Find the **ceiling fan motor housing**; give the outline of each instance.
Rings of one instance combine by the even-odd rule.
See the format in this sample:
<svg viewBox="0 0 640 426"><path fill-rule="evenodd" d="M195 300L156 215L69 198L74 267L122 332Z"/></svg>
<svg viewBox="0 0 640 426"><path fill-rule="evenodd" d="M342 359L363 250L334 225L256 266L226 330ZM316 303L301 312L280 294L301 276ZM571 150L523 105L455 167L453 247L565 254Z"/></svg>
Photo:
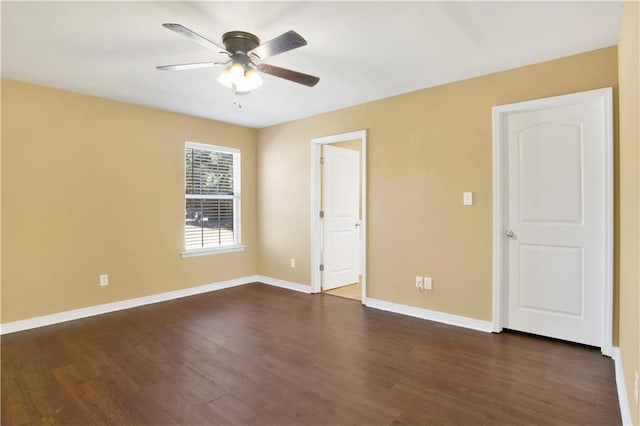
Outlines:
<svg viewBox="0 0 640 426"><path fill-rule="evenodd" d="M260 41L258 37L250 33L242 31L231 31L223 34L222 40L227 51L233 55L240 53L247 55L247 53L260 45Z"/></svg>

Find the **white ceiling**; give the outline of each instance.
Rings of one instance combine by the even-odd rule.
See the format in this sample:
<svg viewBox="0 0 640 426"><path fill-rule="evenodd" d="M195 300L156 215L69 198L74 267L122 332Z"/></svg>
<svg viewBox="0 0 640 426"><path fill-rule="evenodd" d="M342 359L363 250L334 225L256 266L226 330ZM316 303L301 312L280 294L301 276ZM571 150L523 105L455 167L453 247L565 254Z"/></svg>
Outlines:
<svg viewBox="0 0 640 426"><path fill-rule="evenodd" d="M2 77L258 128L449 82L617 44L621 10L621 2L199 2L2 2ZM233 93L216 82L218 68L168 72L155 70L156 65L221 60L220 55L162 27L165 22L179 23L219 44L223 32L231 30L250 31L267 41L292 28L308 40L307 46L270 58L264 62L320 76L319 85L310 88L269 76L264 76L264 85L250 94L238 97L242 109L235 107Z"/></svg>

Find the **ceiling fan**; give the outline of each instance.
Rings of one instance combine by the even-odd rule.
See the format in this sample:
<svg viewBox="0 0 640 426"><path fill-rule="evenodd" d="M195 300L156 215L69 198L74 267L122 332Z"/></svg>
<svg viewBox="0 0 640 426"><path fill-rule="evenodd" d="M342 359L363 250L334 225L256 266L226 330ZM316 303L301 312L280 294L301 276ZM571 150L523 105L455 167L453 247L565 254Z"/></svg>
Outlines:
<svg viewBox="0 0 640 426"><path fill-rule="evenodd" d="M222 37L224 48L179 24L166 22L163 26L212 50L228 55L229 59L225 62L205 62L156 66L157 69L166 71L194 69L221 66L225 67L218 78L218 82L227 87L233 89L235 93L240 94L247 93L263 84L259 72L267 74L311 87L315 86L319 81L318 77L287 69L263 63L261 61L272 56L307 45L306 39L294 31L289 31L261 45L259 38L253 34L242 31L232 31L224 33Z"/></svg>

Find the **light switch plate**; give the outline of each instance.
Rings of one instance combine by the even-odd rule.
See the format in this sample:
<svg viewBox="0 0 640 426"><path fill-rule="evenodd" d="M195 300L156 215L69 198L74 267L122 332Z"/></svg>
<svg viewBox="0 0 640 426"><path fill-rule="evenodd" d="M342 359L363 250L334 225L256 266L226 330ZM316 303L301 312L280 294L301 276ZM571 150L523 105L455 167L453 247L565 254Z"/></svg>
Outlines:
<svg viewBox="0 0 640 426"><path fill-rule="evenodd" d="M427 290L432 290L432 278L430 277L424 277L424 289Z"/></svg>
<svg viewBox="0 0 640 426"><path fill-rule="evenodd" d="M466 205L473 205L473 193L471 192L463 192L463 204Z"/></svg>

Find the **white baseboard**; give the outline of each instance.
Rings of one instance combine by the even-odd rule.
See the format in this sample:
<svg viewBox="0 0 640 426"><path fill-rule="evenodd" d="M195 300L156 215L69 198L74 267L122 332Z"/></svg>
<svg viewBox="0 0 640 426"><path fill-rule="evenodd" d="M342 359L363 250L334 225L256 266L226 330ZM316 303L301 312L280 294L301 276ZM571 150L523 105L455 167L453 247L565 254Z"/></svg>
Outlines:
<svg viewBox="0 0 640 426"><path fill-rule="evenodd" d="M255 276L255 281L273 286L279 287L304 293L309 294L311 293L311 289L310 285L306 285L287 281L275 278L274 278L259 275Z"/></svg>
<svg viewBox="0 0 640 426"><path fill-rule="evenodd" d="M256 282L260 280L255 275L246 277L234 279L178 290L147 296L83 308L42 316L11 322L0 324L0 335L46 326L73 320L140 306L185 297L209 292Z"/></svg>
<svg viewBox="0 0 640 426"><path fill-rule="evenodd" d="M612 352L612 358L614 361L615 369L616 383L622 421L622 425L633 425L632 421L631 412L627 395L622 360L619 347L614 346Z"/></svg>
<svg viewBox="0 0 640 426"><path fill-rule="evenodd" d="M484 321L466 317L406 305L398 304L371 298L367 298L366 306L373 308L410 316L428 320L446 324L476 330L489 333L493 332L493 324L489 321Z"/></svg>

